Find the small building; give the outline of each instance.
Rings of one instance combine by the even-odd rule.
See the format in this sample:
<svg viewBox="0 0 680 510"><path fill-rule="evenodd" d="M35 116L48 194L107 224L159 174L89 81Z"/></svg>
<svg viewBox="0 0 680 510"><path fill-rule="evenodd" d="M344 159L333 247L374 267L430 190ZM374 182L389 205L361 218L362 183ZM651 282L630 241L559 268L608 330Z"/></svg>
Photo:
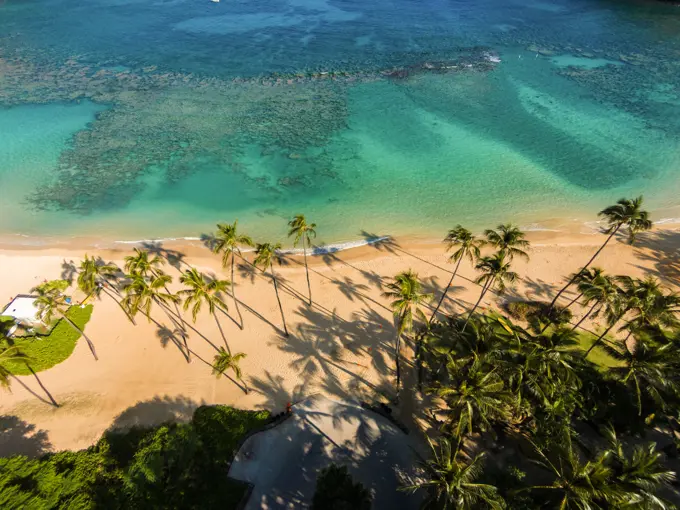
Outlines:
<svg viewBox="0 0 680 510"><path fill-rule="evenodd" d="M35 302L36 296L26 295L17 295L5 308L0 315L13 318L16 324L10 329L9 334L13 335L19 326L23 329L29 330L33 329L38 330L43 330L47 329L47 325L39 318L40 310L36 307Z"/></svg>

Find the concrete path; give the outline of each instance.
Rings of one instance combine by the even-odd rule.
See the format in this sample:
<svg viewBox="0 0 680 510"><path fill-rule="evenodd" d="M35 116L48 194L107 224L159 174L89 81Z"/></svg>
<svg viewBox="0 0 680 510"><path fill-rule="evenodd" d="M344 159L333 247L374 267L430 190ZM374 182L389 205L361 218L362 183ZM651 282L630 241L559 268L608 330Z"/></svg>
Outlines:
<svg viewBox="0 0 680 510"><path fill-rule="evenodd" d="M419 508L420 498L397 490L404 474L412 474L417 459L410 436L405 434L383 417L352 403L335 401L321 396L313 396L293 406L293 417L272 429L256 434L247 440L236 456L228 476L254 484L254 489L245 510L309 508L316 484L317 473L330 463L346 465L355 479L371 490L374 496L373 510L415 510Z"/></svg>

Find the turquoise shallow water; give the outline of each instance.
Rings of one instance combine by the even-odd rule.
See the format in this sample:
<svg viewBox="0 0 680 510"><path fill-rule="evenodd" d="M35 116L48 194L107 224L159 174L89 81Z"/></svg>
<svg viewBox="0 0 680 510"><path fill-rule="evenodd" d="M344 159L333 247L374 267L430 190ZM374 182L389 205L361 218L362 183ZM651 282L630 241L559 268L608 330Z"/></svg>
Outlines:
<svg viewBox="0 0 680 510"><path fill-rule="evenodd" d="M571 228L593 218L595 212L621 196L643 193L656 218L680 216L680 53L680 10L651 2L565 1L547 2L483 0L478 2L427 0L417 3L399 0L369 4L355 0L272 0L252 2L97 0L84 4L75 0L7 0L0 5L0 234L131 239L195 236L212 229L215 222L237 218L257 237L282 238L287 218L302 211L319 224L322 241L352 240L370 234L438 235L457 222L478 229L509 219L527 227Z"/></svg>

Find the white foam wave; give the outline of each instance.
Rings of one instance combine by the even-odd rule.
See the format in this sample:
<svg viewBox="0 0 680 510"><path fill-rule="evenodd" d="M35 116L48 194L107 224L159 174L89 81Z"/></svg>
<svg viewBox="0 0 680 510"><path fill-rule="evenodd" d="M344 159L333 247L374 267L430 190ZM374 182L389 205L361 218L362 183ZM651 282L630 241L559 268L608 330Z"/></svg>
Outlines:
<svg viewBox="0 0 680 510"><path fill-rule="evenodd" d="M147 244L168 242L181 241L201 241L201 237L178 237L176 238L164 238L152 239L130 240L120 240L112 241L116 244L126 244L131 245L140 244Z"/></svg>
<svg viewBox="0 0 680 510"><path fill-rule="evenodd" d="M319 246L314 246L311 253L314 255L319 255L328 254L359 247L371 245L391 239L391 236L381 236L373 238L351 241L342 242ZM301 248L296 248L294 249L281 250L280 254L293 255L303 255L304 250Z"/></svg>

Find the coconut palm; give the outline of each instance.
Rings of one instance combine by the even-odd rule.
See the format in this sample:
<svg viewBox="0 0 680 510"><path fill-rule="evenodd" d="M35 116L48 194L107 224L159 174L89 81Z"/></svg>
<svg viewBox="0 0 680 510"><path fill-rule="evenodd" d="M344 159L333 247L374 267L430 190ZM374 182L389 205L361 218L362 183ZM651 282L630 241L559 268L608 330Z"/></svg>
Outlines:
<svg viewBox="0 0 680 510"><path fill-rule="evenodd" d="M300 214L294 217L288 224L290 229L287 237L295 236L294 241L294 246L297 246L301 240L302 241L306 274L309 297L309 304L312 305L312 298L307 259L307 247L310 246L310 242L311 237L316 237L316 223L307 223L304 215Z"/></svg>
<svg viewBox="0 0 680 510"><path fill-rule="evenodd" d="M583 461L573 446L570 432L565 432L560 440L554 442L551 451L546 452L534 444L535 449L538 459L532 461L546 470L552 477L552 482L544 485L531 486L529 490L541 492L541 501L548 502L550 508L556 508L567 510L582 510L602 508L610 508L610 504L621 501L625 496L625 492L612 483L613 470L606 463L607 455L599 455L595 459Z"/></svg>
<svg viewBox="0 0 680 510"><path fill-rule="evenodd" d="M135 255L127 256L124 258L125 263L124 268L127 273L133 274L137 273L146 276L152 273L157 273L165 263L164 259L157 255L152 255L146 250L141 250L137 248L134 248Z"/></svg>
<svg viewBox="0 0 680 510"><path fill-rule="evenodd" d="M429 322L432 322L443 302L457 274L461 262L464 258L468 258L472 263L480 257L480 242L471 232L460 225L450 230L444 241L447 246L447 251L458 248L451 256L449 260L456 263L454 271L437 305L430 318Z"/></svg>
<svg viewBox="0 0 680 510"><path fill-rule="evenodd" d="M660 499L656 493L662 488L666 488L675 480L676 476L674 472L667 469L662 460L662 455L656 448L656 444L636 445L631 454L627 454L613 427L609 425L603 429L604 436L608 439L609 445L606 451L609 463L613 471L613 481L624 493L623 500L619 503L625 508L653 508L661 510L674 508L674 506Z"/></svg>
<svg viewBox="0 0 680 510"><path fill-rule="evenodd" d="M238 220L235 220L233 224L217 224L217 231L214 236L213 252L217 254L222 253L222 264L225 269L229 262L231 266L231 286L232 296L239 320L239 327L243 330L243 320L235 293L235 285L233 284L235 275L234 269L235 267L235 255L241 255L240 246L253 246L253 242L251 238L244 234L239 234L237 228Z"/></svg>
<svg viewBox="0 0 680 510"><path fill-rule="evenodd" d="M594 268L587 268L572 276L574 283L578 285L582 283L592 282L594 280L599 276L604 275L604 270L595 266ZM569 309L572 306L583 297L583 290L579 287L579 292L575 298L566 305L565 309Z"/></svg>
<svg viewBox="0 0 680 510"><path fill-rule="evenodd" d="M221 293L226 292L231 283L227 280L209 279L205 275L194 268L185 271L180 277L180 282L188 288L179 291L179 295L184 297L184 309L186 312L191 306L193 322L195 323L203 304L208 305L208 310L215 320L226 347L229 349L221 324L216 314L216 309L219 309L226 313L229 310L224 300L220 297Z"/></svg>
<svg viewBox="0 0 680 510"><path fill-rule="evenodd" d="M504 292L506 285L514 283L518 277L517 273L510 271L510 261L506 260L506 256L505 252L501 250L492 256L487 256L480 259L475 268L483 273L474 282L483 286L479 298L470 312L462 330L465 331L468 323L484 297L488 290L495 287L495 290L500 293Z"/></svg>
<svg viewBox="0 0 680 510"><path fill-rule="evenodd" d="M392 300L390 306L397 321L397 333L395 349L396 365L396 391L398 396L400 385L400 360L401 336L406 332L411 332L413 327L414 316L420 318L423 322L427 323L427 319L421 308L425 302L432 298L432 294L422 293L422 285L418 279L418 275L410 270L398 274L386 285L386 289L382 296Z"/></svg>
<svg viewBox="0 0 680 510"><path fill-rule="evenodd" d="M5 363L9 361L24 361L28 360L28 356L21 352L19 348L15 347L6 347L4 345L0 351L0 386L9 391L11 387L11 379L12 373L5 367Z"/></svg>
<svg viewBox="0 0 680 510"><path fill-rule="evenodd" d="M214 357L212 374L219 378L225 371L230 370L234 371L235 378L243 383L243 389L247 395L249 391L245 383L242 378L242 373L239 364L240 360L248 356L244 353L231 354L223 348L221 346L218 352Z"/></svg>
<svg viewBox="0 0 680 510"><path fill-rule="evenodd" d="M173 295L167 286L172 281L162 276L165 274L161 268L165 263L165 259L157 255L152 255L146 250L142 250L134 248L135 255L125 257L125 263L124 267L125 271L131 275L139 274L144 277L149 277L158 281L162 280L165 281L164 288L166 296ZM178 305L178 300L171 300L175 309L175 314L179 320L180 332L188 354L188 349L186 335L186 326Z"/></svg>
<svg viewBox="0 0 680 510"><path fill-rule="evenodd" d="M583 306L590 307L578 322L573 326L572 331L576 331L587 318L592 318L596 317L601 309L610 310L616 305L621 291L614 279L600 271L600 273L592 279L584 279L578 283L578 288L580 293L583 297Z"/></svg>
<svg viewBox="0 0 680 510"><path fill-rule="evenodd" d="M423 477L411 485L404 487L406 491L415 492L422 489L427 491L426 498L423 504L423 508L435 508L469 510L490 508L495 510L505 508L505 503L494 486L479 482L482 472L484 453L477 455L468 461L463 460L459 450L454 451L449 440L445 438L440 439L439 451L435 447L428 437L432 453L431 459L421 463L424 472Z"/></svg>
<svg viewBox="0 0 680 510"><path fill-rule="evenodd" d="M451 364L449 366L451 380L450 385L431 389L447 402L448 414L447 424L453 434L460 439L466 434L471 434L475 429L487 430L492 421L505 419L510 416L513 397L506 387L499 373L495 370L487 370L481 361L474 361L471 365L461 368Z"/></svg>
<svg viewBox="0 0 680 510"><path fill-rule="evenodd" d="M630 348L625 345L618 349L604 344L603 349L612 357L623 365L612 367L608 370L613 376L629 387L636 397L636 405L640 416L642 413L642 399L643 393L662 408L666 408L666 397L670 394L678 392L678 381L676 375L677 365L679 360L676 348L673 344L658 345L645 336L641 336Z"/></svg>
<svg viewBox="0 0 680 510"><path fill-rule="evenodd" d="M81 328L80 328L67 317L66 312L71 306L62 292L69 284L64 280L53 280L42 284L32 289L32 292L36 292L37 294L34 304L38 311L37 317L46 324L50 324L54 318L55 315L65 321L86 340L94 358L98 360L94 344Z"/></svg>
<svg viewBox="0 0 680 510"><path fill-rule="evenodd" d="M632 304L631 311L633 316L622 329L628 330L630 335L636 331L666 328L676 328L679 324L677 316L680 311L680 295L674 292L665 293L657 280L652 277L648 277L643 280L638 280L634 293L636 298Z"/></svg>
<svg viewBox="0 0 680 510"><path fill-rule="evenodd" d="M281 248L280 243L273 244L269 243L258 243L256 247L256 257L254 261L255 266L260 268L264 271L269 268L272 279L279 308L282 319L285 337L288 337L289 335L279 294L277 280L274 270L274 260L280 261L278 252Z"/></svg>
<svg viewBox="0 0 680 510"><path fill-rule="evenodd" d="M486 239L485 244L493 246L505 254L510 262L516 255L527 260L530 259L525 249L529 247L529 242L525 240L525 234L518 228L508 223L499 225L496 230L489 229L484 231Z"/></svg>
<svg viewBox="0 0 680 510"><path fill-rule="evenodd" d="M103 292L113 299L121 308L132 323L135 323L134 318L128 314L120 301L107 290L108 282L115 279L120 270L115 264L105 262L100 258L90 257L86 254L79 267L77 282L78 288L88 296L94 295L98 297ZM119 292L115 286L110 287L120 296Z"/></svg>
<svg viewBox="0 0 680 510"><path fill-rule="evenodd" d="M643 198L641 196L634 199L621 199L614 205L606 208L598 213L598 216L602 217L607 221L608 225L605 233L609 234L605 241L580 271L576 273L556 295L550 305L552 309L561 295L575 282L577 278L583 271L589 267L614 236L619 232L622 227L626 226L629 231L629 243L633 244L635 240L637 233L651 229L652 223L648 217L648 212L641 209Z"/></svg>

